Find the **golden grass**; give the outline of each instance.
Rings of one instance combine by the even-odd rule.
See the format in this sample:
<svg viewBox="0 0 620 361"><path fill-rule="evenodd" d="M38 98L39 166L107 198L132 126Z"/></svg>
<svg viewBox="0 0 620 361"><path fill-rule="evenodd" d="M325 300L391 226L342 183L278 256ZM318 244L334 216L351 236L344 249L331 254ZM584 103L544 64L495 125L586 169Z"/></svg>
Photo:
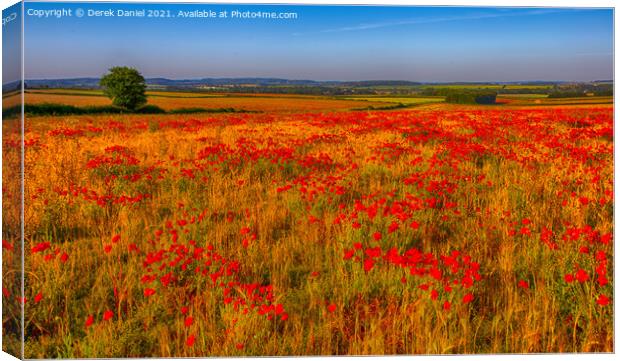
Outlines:
<svg viewBox="0 0 620 361"><path fill-rule="evenodd" d="M380 102L401 104L408 105L431 103L438 103L444 101L444 97L410 97L396 96L392 97L378 96L369 96L367 97L349 97L344 99L356 100L360 100L374 102Z"/></svg>
<svg viewBox="0 0 620 361"><path fill-rule="evenodd" d="M7 96L3 96L2 101L2 108L5 109L21 104L21 92L17 92L15 93L10 94Z"/></svg>
<svg viewBox="0 0 620 361"><path fill-rule="evenodd" d="M313 111L342 110L371 106L384 106L386 103L333 99L327 97L281 96L269 95L265 96L249 95L229 95L209 96L187 93L155 92L149 92L152 96L148 97L148 104L156 105L166 110L170 110L182 108L203 108L208 109L231 108L238 110L270 112ZM57 103L78 106L100 106L113 104L109 98L102 96L63 94L59 94L38 91L25 93L25 104Z"/></svg>
<svg viewBox="0 0 620 361"><path fill-rule="evenodd" d="M430 110L387 112L341 112L322 114L265 114L42 117L27 119L26 150L26 358L76 357L425 354L613 351L613 307L596 304L600 295L613 295L613 263L602 272L610 284L600 285L596 278L598 251L611 263L613 242L605 237L613 231L613 144L608 131L613 124L611 107L521 108L442 106ZM453 273L448 266L437 281L428 274L412 275L412 270L387 257L370 258L377 246L382 254L394 246L399 255L414 248L443 265L448 256L458 260L454 275L465 282L465 272L475 278L476 267L451 253L457 249L479 265L480 278L467 288L458 282L449 292L442 283ZM5 148L3 185L11 192L11 164L17 157L13 148ZM589 274L588 281L567 283L564 275L576 273L575 263ZM269 296L259 297L245 289L252 284L272 287ZM261 308L280 304L283 310L259 312ZM5 145L17 136L5 131ZM432 289L438 291L438 300L432 300ZM462 302L471 293L473 302ZM544 229L553 231L549 241Z"/></svg>
<svg viewBox="0 0 620 361"><path fill-rule="evenodd" d="M605 104L609 105L613 104L613 96L599 96L585 97L565 98L529 97L527 96L519 97L512 95L500 95L497 99L498 102L506 103L504 105L519 106L553 106L551 105L559 106L576 105L574 106L583 105L601 105Z"/></svg>

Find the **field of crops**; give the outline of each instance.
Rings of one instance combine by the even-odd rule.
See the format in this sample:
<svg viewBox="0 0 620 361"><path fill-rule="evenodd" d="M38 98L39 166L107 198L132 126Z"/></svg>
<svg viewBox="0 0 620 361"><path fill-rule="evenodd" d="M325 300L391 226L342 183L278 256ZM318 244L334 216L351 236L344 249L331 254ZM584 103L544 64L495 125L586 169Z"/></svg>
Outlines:
<svg viewBox="0 0 620 361"><path fill-rule="evenodd" d="M348 97L344 99L359 100L371 102L380 102L400 104L407 105L415 105L422 104L443 102L445 97L408 97L394 96L390 97L382 96L369 96L365 97Z"/></svg>
<svg viewBox="0 0 620 361"><path fill-rule="evenodd" d="M325 97L314 97L294 95L290 96L258 95L216 94L169 92L147 92L149 104L154 105L166 110L185 108L199 108L210 109L231 108L240 111L282 112L299 111L314 111L345 110L362 107L373 106L381 107L389 104L376 101L360 101L344 99L336 99ZM88 106L100 106L111 105L111 100L97 91L53 90L36 90L25 93L25 102L29 104L41 104L46 103L65 104L83 107Z"/></svg>
<svg viewBox="0 0 620 361"><path fill-rule="evenodd" d="M497 97L497 103L505 105L527 106L529 105L552 106L562 106L583 105L587 105L591 106L604 104L609 105L613 104L613 97L611 96L574 97L570 98L549 98L545 96L541 96L540 94L502 94Z"/></svg>
<svg viewBox="0 0 620 361"><path fill-rule="evenodd" d="M3 94L2 100L2 104L3 108L9 108L11 107L20 105L22 100L21 97L21 92L19 91L16 91L5 94Z"/></svg>
<svg viewBox="0 0 620 361"><path fill-rule="evenodd" d="M515 90L520 89L536 89L540 90L552 88L552 85L544 84L478 84L430 84L421 86L421 88L427 88L450 89L492 89L496 90L505 89Z"/></svg>
<svg viewBox="0 0 620 361"><path fill-rule="evenodd" d="M363 112L303 112L315 106L293 113L170 115L117 115L27 118L25 141L25 233L26 277L25 358L161 356L346 355L613 351L613 107L606 105L510 108L434 104L430 109ZM5 331L15 330L19 275L12 267L19 256L19 243L9 237L3 240ZM14 178L19 165L19 135L4 121L3 195L6 202L20 192ZM4 230L15 230L19 210L9 208L4 216ZM19 347L17 338L4 336L4 349Z"/></svg>

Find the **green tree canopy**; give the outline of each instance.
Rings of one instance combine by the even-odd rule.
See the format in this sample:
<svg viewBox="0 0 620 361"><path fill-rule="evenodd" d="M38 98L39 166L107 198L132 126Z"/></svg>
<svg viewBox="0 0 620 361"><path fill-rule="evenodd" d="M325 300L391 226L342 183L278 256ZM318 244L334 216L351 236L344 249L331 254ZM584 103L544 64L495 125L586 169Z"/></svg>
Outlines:
<svg viewBox="0 0 620 361"><path fill-rule="evenodd" d="M110 68L108 73L103 76L100 81L100 85L103 89L105 95L112 99L113 104L130 110L134 110L144 105L147 101L145 93L146 89L146 85L144 77L134 68L117 66Z"/></svg>

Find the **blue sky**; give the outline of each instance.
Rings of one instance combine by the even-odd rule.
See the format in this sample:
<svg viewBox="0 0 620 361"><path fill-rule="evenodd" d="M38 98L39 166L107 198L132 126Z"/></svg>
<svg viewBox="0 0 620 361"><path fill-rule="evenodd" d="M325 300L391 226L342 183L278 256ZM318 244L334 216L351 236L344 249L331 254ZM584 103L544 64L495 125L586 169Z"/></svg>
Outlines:
<svg viewBox="0 0 620 361"><path fill-rule="evenodd" d="M312 6L278 5L149 4L26 3L26 9L113 9L165 9L176 15L179 10L250 11L297 12L298 18L293 20L255 19L214 19L87 17L40 18L25 15L25 78L100 77L110 66L125 65L136 67L147 77L187 78L210 77L274 77L294 79L334 80L489 81L548 80L585 80L610 79L613 75L613 11L609 9L431 7Z"/></svg>

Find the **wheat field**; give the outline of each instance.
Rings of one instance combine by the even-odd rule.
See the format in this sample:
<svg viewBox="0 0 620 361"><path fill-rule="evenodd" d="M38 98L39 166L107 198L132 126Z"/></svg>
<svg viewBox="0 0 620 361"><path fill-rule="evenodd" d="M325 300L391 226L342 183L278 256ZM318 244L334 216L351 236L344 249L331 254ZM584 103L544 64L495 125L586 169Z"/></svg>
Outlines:
<svg viewBox="0 0 620 361"><path fill-rule="evenodd" d="M440 105L412 110L361 112L347 111L232 114L72 116L27 118L25 140L25 358L189 356L449 354L453 353L613 352L613 108L608 105L498 108L446 106ZM16 209L6 209L4 216L4 310L18 308L18 273L14 269L20 250L15 237ZM19 136L4 122L3 196L6 205L19 191L14 177L19 166ZM17 329L16 319L3 317L4 332ZM19 340L5 335L3 349L17 348Z"/></svg>

